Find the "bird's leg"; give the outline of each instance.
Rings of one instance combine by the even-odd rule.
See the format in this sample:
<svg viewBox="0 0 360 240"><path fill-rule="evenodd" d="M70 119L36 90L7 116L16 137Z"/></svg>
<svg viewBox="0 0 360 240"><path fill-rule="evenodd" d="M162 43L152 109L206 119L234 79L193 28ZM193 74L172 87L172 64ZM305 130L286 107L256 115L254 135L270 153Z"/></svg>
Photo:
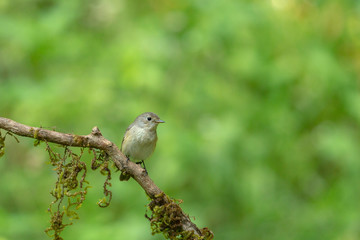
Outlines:
<svg viewBox="0 0 360 240"><path fill-rule="evenodd" d="M144 167L144 169L146 173L147 175L148 173L143 159L142 162L142 163Z"/></svg>
<svg viewBox="0 0 360 240"><path fill-rule="evenodd" d="M136 162L136 164L140 164L140 167L142 163L143 164L143 168L144 168L146 174L148 174L144 161L144 160L139 161L141 162Z"/></svg>

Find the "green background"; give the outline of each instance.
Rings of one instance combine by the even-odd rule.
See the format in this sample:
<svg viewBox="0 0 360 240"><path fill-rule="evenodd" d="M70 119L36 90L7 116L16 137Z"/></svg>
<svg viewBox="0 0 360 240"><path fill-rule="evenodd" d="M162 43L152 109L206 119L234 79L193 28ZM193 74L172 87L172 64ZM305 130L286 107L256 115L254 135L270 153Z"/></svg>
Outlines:
<svg viewBox="0 0 360 240"><path fill-rule="evenodd" d="M210 227L218 240L257 239L275 240L284 239L317 239L354 240L360 238L360 134L359 130L360 116L360 2L353 0L282 0L184 1L152 0L138 1L113 0L69 1L41 0L0 0L0 115L31 126L56 127L57 131L87 135L96 124L105 137L119 145L126 128L141 112L153 111L167 122L158 128L159 139L156 151L147 164L150 177L170 196L184 201L182 206L199 227ZM19 145L10 136L6 141L6 154L0 161L0 240L31 239L48 239L43 230L49 226L48 206L52 199L49 193L57 179L49 163L44 143L35 148L31 139L20 138ZM102 196L103 176L98 172L88 171L91 189L74 225L66 228L62 236L65 240L126 239L163 239L162 235L151 236L148 219L143 218L148 200L142 189L133 181L118 182L119 172L113 172L112 186L113 198L109 208L101 209L95 204ZM89 162L92 157L86 154L84 160Z"/></svg>

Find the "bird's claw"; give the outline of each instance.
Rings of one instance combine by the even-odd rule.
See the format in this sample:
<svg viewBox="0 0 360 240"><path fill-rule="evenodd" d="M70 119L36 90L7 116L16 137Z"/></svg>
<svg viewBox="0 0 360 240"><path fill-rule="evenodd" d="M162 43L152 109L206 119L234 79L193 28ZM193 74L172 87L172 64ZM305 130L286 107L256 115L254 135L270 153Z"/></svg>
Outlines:
<svg viewBox="0 0 360 240"><path fill-rule="evenodd" d="M144 161L143 160L139 162L136 162L137 165L138 163L141 167L141 164L143 164L143 168L145 173L146 173L147 176L148 174Z"/></svg>

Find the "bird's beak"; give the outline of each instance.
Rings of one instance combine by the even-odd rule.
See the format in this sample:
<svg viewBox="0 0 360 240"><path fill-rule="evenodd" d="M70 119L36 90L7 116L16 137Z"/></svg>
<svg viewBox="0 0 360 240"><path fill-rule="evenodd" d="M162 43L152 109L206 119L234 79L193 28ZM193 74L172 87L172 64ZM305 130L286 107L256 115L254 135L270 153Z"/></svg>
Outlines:
<svg viewBox="0 0 360 240"><path fill-rule="evenodd" d="M155 121L157 123L164 123L166 122L160 119Z"/></svg>

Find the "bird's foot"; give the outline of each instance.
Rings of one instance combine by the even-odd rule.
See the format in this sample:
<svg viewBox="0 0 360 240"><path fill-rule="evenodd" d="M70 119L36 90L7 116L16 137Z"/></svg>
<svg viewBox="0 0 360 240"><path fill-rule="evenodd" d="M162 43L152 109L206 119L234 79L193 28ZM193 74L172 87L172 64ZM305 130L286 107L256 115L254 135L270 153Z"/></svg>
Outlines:
<svg viewBox="0 0 360 240"><path fill-rule="evenodd" d="M143 166L143 168L146 174L148 175L148 174L144 161L143 160L139 162L136 162L137 165L138 163L141 167L141 163Z"/></svg>

